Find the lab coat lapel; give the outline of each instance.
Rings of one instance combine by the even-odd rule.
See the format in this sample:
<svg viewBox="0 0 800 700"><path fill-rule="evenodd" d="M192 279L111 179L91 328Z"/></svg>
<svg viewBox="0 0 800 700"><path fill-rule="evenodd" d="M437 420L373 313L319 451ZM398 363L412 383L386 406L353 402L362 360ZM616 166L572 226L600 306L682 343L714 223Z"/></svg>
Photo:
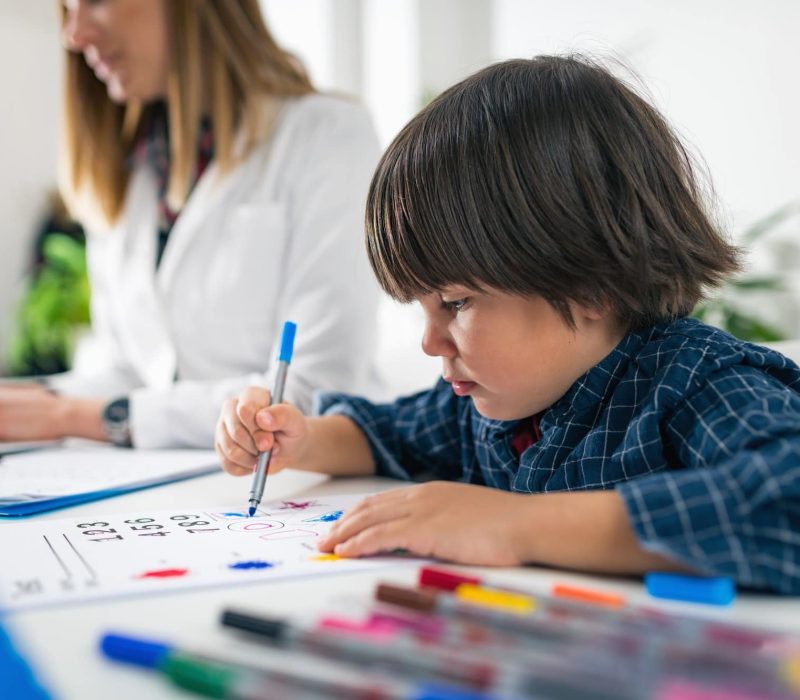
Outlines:
<svg viewBox="0 0 800 700"><path fill-rule="evenodd" d="M144 167L135 171L131 184L131 192L124 221L126 230L112 231L117 248L116 259L113 267L121 278L116 286L119 290L118 307L115 312L119 322L118 328L121 335L121 346L130 349L130 360L147 386L164 388L174 380L176 368L176 352L170 336L163 301L156 287L155 265L158 216L156 185L151 173Z"/></svg>
<svg viewBox="0 0 800 700"><path fill-rule="evenodd" d="M157 285L162 294L168 293L176 272L191 246L193 240L217 211L226 206L237 186L249 178L250 163L245 162L230 173L221 174L216 161L212 161L196 184L174 225L170 233L169 240L164 252L157 276ZM202 284L202 280L198 280L198 284Z"/></svg>

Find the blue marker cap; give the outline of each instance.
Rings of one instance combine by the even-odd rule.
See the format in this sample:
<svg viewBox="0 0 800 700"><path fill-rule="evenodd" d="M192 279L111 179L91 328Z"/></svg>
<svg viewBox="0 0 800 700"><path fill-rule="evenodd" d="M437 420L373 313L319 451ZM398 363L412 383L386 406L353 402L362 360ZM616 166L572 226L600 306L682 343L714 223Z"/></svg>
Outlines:
<svg viewBox="0 0 800 700"><path fill-rule="evenodd" d="M294 341L297 327L295 323L287 321L284 324L281 337L281 345L278 360L290 363L292 358L293 352Z"/></svg>
<svg viewBox="0 0 800 700"><path fill-rule="evenodd" d="M172 650L170 646L165 644L116 634L105 634L100 640L100 649L107 657L111 659L149 668L156 668L161 665Z"/></svg>
<svg viewBox="0 0 800 700"><path fill-rule="evenodd" d="M722 606L728 605L735 599L736 591L734 581L727 577L707 577L657 572L651 572L646 574L644 578L646 589L651 596L661 598L718 605Z"/></svg>
<svg viewBox="0 0 800 700"><path fill-rule="evenodd" d="M419 686L410 696L411 700L493 700L496 696L487 694L461 687L434 683L428 683Z"/></svg>

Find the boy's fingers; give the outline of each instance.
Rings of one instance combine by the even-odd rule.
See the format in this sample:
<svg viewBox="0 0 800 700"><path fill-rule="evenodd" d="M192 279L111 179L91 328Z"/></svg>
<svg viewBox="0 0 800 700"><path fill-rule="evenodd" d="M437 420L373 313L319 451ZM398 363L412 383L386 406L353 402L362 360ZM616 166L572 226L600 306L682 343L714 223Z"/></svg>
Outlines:
<svg viewBox="0 0 800 700"><path fill-rule="evenodd" d="M304 419L302 415L297 408L289 404L276 404L259 410L255 417L256 423L259 429L271 432L279 431L284 433L289 437L295 437L302 428Z"/></svg>
<svg viewBox="0 0 800 700"><path fill-rule="evenodd" d="M227 411L223 413L222 422L225 433L230 440L247 453L254 455L258 454L258 449L252 435L236 415Z"/></svg>
<svg viewBox="0 0 800 700"><path fill-rule="evenodd" d="M256 461L256 456L240 447L228 434L224 422L220 422L217 433L216 445L216 449L223 463L223 468L230 473L247 473L252 471Z"/></svg>
<svg viewBox="0 0 800 700"><path fill-rule="evenodd" d="M388 522L383 522L363 530L356 535L334 546L332 550L336 555L347 557L356 557L367 556L398 549L413 551L413 547L409 544L408 535L408 519L401 519Z"/></svg>
<svg viewBox="0 0 800 700"><path fill-rule="evenodd" d="M270 405L271 397L269 390L259 387L250 386L243 390L237 399L233 399L236 403L235 412L239 419L247 429L252 433L257 429L255 418L256 413L265 407Z"/></svg>
<svg viewBox="0 0 800 700"><path fill-rule="evenodd" d="M376 497L369 497L345 514L343 518L334 525L326 536L320 541L320 545L328 547L347 541L369 528L405 517L409 515L409 510L405 499L392 498L386 499L380 499Z"/></svg>
<svg viewBox="0 0 800 700"><path fill-rule="evenodd" d="M265 451L273 447L275 440L274 433L258 429L252 436L253 440L258 451Z"/></svg>

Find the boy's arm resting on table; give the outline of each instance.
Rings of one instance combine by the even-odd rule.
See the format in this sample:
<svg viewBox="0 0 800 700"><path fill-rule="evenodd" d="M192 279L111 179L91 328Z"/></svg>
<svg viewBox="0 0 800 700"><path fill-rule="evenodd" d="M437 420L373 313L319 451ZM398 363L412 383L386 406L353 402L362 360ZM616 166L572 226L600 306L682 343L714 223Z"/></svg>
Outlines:
<svg viewBox="0 0 800 700"><path fill-rule="evenodd" d="M544 564L561 568L611 574L640 574L654 570L667 570L686 571L691 569L670 558L643 549L632 527L622 498L613 490L590 491L521 495L517 496L527 501L516 510L517 526L514 531L518 539L515 547L520 553L520 563Z"/></svg>
<svg viewBox="0 0 800 700"><path fill-rule="evenodd" d="M308 418L308 447L301 461L291 465L299 469L327 474L336 477L372 476L375 472L375 463L367 440L360 428L346 416L332 415L316 418Z"/></svg>
<svg viewBox="0 0 800 700"><path fill-rule="evenodd" d="M361 556L400 547L421 555L478 565L512 565L536 563L601 573L634 574L660 568L730 576L742 585L796 594L800 591L800 473L800 397L764 374L749 370L742 373L722 372L708 379L697 393L683 402L666 425L667 439L675 448L681 467L619 483L614 490L521 494L461 483L434 482L368 497L336 524L319 547L346 556Z"/></svg>
<svg viewBox="0 0 800 700"><path fill-rule="evenodd" d="M748 370L741 374L722 371L708 379L700 391L683 403L666 426L668 439L676 446L678 461L691 468L670 470L619 484L616 490L622 498L639 542L645 549L662 554L705 572L733 577L739 584L793 594L800 593L800 470L800 396L763 373Z"/></svg>
<svg viewBox="0 0 800 700"><path fill-rule="evenodd" d="M456 481L462 474L462 446L465 442L460 430L458 417L461 411L469 410L469 404L458 399L447 384L441 381L434 388L384 404L376 404L352 395L331 393L318 395L314 412L318 414L346 416L359 430L369 446L376 475L409 480L424 476L429 476Z"/></svg>
<svg viewBox="0 0 800 700"><path fill-rule="evenodd" d="M466 564L488 566L518 566L524 564L541 564L587 571L621 574L642 573L651 569L682 569L671 560L644 551L639 546L620 498L613 491L563 492L548 494L519 494L488 487L461 483L432 482L371 495L346 513L319 542L320 549L349 557L365 556L401 548L416 554Z"/></svg>

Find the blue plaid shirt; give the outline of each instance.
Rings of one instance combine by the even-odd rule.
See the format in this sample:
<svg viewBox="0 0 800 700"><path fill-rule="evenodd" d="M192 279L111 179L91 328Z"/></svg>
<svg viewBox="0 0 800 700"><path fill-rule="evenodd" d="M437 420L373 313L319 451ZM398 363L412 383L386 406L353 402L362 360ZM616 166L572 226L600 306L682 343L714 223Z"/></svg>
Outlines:
<svg viewBox="0 0 800 700"><path fill-rule="evenodd" d="M370 442L379 475L408 479L429 477L480 484L511 491L529 493L615 488L622 498L641 546L705 572L731 576L744 585L800 595L800 368L782 354L744 342L692 319L682 319L627 334L610 354L573 384L566 394L541 416L542 438L518 457L510 445L519 421L495 421L479 415L468 397L456 397L449 385L440 380L433 389L380 406L345 394L321 394L317 412L345 414L358 424Z"/></svg>

